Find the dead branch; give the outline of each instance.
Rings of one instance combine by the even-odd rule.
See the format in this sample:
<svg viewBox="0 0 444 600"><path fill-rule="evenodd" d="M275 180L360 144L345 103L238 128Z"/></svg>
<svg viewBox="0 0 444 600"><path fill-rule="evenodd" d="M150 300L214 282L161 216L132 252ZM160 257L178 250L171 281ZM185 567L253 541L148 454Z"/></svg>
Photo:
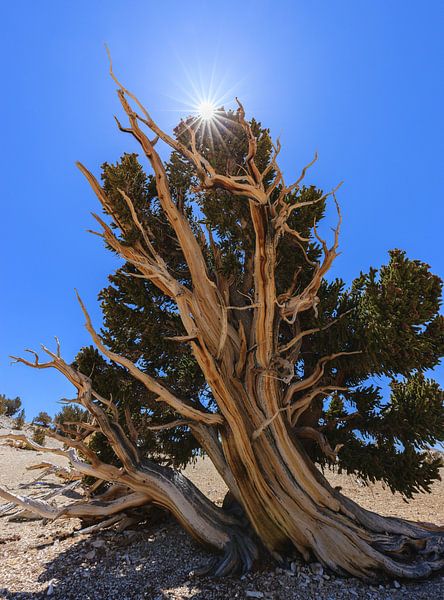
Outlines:
<svg viewBox="0 0 444 600"><path fill-rule="evenodd" d="M86 320L86 327L97 347L111 360L124 367L149 390L157 395L159 400L163 401L173 408L177 412L186 418L202 422L210 425L223 423L223 419L219 414L205 413L188 405L170 392L157 381L136 367L130 360L115 353L108 349L104 344L102 340L93 327L90 317L78 293L77 296Z"/></svg>
<svg viewBox="0 0 444 600"><path fill-rule="evenodd" d="M35 499L42 501L62 495L72 491L78 487L81 483L78 479L65 485L36 496L35 495ZM0 507L0 516L4 516L10 514L12 510L16 509L18 505L14 500ZM20 516L20 518L26 518L30 515L36 515L27 509L23 509L14 513L14 516Z"/></svg>
<svg viewBox="0 0 444 600"><path fill-rule="evenodd" d="M304 390L316 384L322 377L327 363L341 356L348 356L360 353L360 351L351 351L349 352L340 352L327 356L323 357L319 360L312 373L307 377L289 386L285 395L283 404L284 406L289 405L294 394Z"/></svg>
<svg viewBox="0 0 444 600"><path fill-rule="evenodd" d="M63 479L70 481L78 480L82 478L82 474L75 470L69 467L61 466L47 461L43 461L33 465L28 466L26 470L44 470L35 481L41 480L49 474L53 474Z"/></svg>
<svg viewBox="0 0 444 600"><path fill-rule="evenodd" d="M285 301L280 308L280 313L283 319L289 323L294 323L299 313L312 308L316 309L319 300L317 293L324 277L330 268L334 260L338 255L337 251L339 240L339 235L342 218L339 206L333 191L333 195L338 214L338 223L334 231L334 240L332 245L329 249L326 243L318 234L314 223L315 236L320 240L324 251L324 261L316 268L312 279L302 292Z"/></svg>
<svg viewBox="0 0 444 600"><path fill-rule="evenodd" d="M310 439L314 441L318 444L322 451L331 461L336 462L338 459L338 453L343 446L343 444L337 444L334 449L332 449L327 439L321 432L316 429L309 427L295 427L295 433L301 438L306 439Z"/></svg>
<svg viewBox="0 0 444 600"><path fill-rule="evenodd" d="M351 313L355 309L349 309L343 313L338 317L331 321L327 324L321 327L315 328L310 329L299 332L292 340L280 348L279 351L280 353L284 353L291 349L295 345L299 342L305 337L328 329L335 324L339 322L342 318Z"/></svg>
<svg viewBox="0 0 444 600"><path fill-rule="evenodd" d="M278 417L280 413L289 411L289 407L288 406L284 406L284 407L279 408L273 415L262 423L259 428L256 429L253 433L251 438L253 442L257 439L270 424Z"/></svg>
<svg viewBox="0 0 444 600"><path fill-rule="evenodd" d="M330 395L332 391L347 391L349 388L338 386L330 385L315 388L291 404L289 408L290 422L293 427L294 427L300 417L310 406L314 398L320 395Z"/></svg>
<svg viewBox="0 0 444 600"><path fill-rule="evenodd" d="M166 423L155 425L151 425L146 427L148 430L153 431L161 431L171 429L177 427L183 427L181 426L189 427L193 421L187 421L182 419L179 419Z"/></svg>
<svg viewBox="0 0 444 600"><path fill-rule="evenodd" d="M105 503L102 501L96 504L93 499L87 502L79 501L60 508L54 506L42 500L13 494L4 488L0 486L0 497L15 505L19 506L38 515L43 518L53 520L64 517L69 518L101 517L114 514L119 513L126 509L144 505L150 502L150 497L140 493L132 493L125 497Z"/></svg>

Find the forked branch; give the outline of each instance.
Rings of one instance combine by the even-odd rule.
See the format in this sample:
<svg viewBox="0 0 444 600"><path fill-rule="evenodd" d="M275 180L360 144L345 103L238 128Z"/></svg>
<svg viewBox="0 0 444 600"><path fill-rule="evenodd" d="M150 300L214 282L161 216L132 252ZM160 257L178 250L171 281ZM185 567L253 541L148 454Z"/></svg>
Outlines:
<svg viewBox="0 0 444 600"><path fill-rule="evenodd" d="M333 194L338 215L338 222L334 232L334 240L332 246L328 248L327 243L319 235L316 228L316 222L314 222L314 229L315 235L321 243L324 253L324 258L322 264L318 265L315 269L312 279L303 291L287 300L280 307L280 313L283 319L291 324L294 323L299 313L313 308L317 314L317 307L319 300L317 294L324 277L329 270L333 262L338 255L337 249L339 242L339 236L342 219L340 208L334 193Z"/></svg>
<svg viewBox="0 0 444 600"><path fill-rule="evenodd" d="M302 391L311 387L317 383L321 379L324 374L326 364L342 356L349 356L361 353L361 351L351 351L347 352L340 352L323 357L318 361L312 373L307 377L290 385L287 390L283 404L285 406L289 405L295 393Z"/></svg>

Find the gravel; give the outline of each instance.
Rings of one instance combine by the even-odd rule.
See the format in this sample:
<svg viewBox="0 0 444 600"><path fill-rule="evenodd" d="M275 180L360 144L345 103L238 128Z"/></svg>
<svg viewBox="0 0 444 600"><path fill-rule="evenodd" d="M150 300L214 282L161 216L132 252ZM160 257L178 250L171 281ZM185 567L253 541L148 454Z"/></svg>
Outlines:
<svg viewBox="0 0 444 600"><path fill-rule="evenodd" d="M249 574L242 578L228 578L221 580L207 578L193 579L189 574L195 566L209 557L174 523L161 526L153 526L124 534L102 533L100 539L106 544L95 552L94 557L88 558L93 539L68 538L56 544L45 539L47 535L56 534L46 529L45 538L40 538L40 543L47 541L47 545L38 551L33 536L29 536L27 550L16 551L12 549L3 553L0 581L0 597L7 599L43 599L48 596L65 600L132 599L175 600L184 599L203 600L257 598L268 600L286 600L314 598L321 600L352 599L425 599L444 597L444 578L413 584L389 582L383 585L369 586L352 578L346 579L336 577L332 574L314 575L308 566L298 563L296 572L269 565L260 571ZM33 534L42 529L41 525L34 528Z"/></svg>
<svg viewBox="0 0 444 600"><path fill-rule="evenodd" d="M40 521L15 522L2 518L0 522L0 599L109 600L128 600L137 599L166 600L192 599L196 600L239 599L290 600L315 598L321 600L364 600L433 599L444 598L444 577L439 576L424 582L387 581L379 585L367 585L353 578L339 578L318 563L303 564L295 556L285 569L274 564L262 565L261 569L245 576L221 579L193 578L192 571L210 557L174 522L150 523L119 534L109 531L86 535L71 536L80 524L76 520L47 523ZM378 485L362 489L353 478L330 473L328 477L346 493L365 506L386 514L397 514L412 519L444 523L444 509L442 501L444 487L442 483L435 484L432 495L422 495L408 504ZM0 446L0 484L16 491L24 476L29 483L37 473L26 471L26 467L42 459L35 452L15 450L6 446ZM226 490L209 461L200 459L195 466L187 467L186 473L214 501L221 502ZM50 477L37 487L39 492L50 490L56 481ZM36 493L36 484L20 490L22 494Z"/></svg>

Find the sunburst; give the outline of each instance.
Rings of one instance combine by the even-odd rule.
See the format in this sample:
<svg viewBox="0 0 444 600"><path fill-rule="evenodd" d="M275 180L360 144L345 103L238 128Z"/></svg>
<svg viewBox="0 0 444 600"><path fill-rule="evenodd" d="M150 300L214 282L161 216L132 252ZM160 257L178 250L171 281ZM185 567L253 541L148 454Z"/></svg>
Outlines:
<svg viewBox="0 0 444 600"><path fill-rule="evenodd" d="M213 120L216 116L217 110L216 105L211 101L202 101L197 107L197 111L199 118L205 121L209 121Z"/></svg>

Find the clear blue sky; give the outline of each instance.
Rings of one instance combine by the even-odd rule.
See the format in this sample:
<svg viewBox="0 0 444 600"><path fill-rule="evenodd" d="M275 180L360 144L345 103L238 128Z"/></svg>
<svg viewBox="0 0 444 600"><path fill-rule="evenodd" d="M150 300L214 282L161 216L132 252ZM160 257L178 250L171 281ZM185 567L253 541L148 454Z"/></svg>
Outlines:
<svg viewBox="0 0 444 600"><path fill-rule="evenodd" d="M209 2L151 1L18 0L2 3L0 49L2 92L2 244L0 316L0 393L22 397L28 417L43 409L53 413L58 407L56 400L73 392L57 373L31 371L20 365L10 366L8 356L60 337L65 358L70 361L80 347L90 342L72 289L78 287L97 324L101 322L96 297L116 263L96 238L84 232L94 224L89 214L98 204L73 163L78 159L97 172L100 164L136 147L114 127L113 114L119 111L113 83L108 79L104 41L112 48L116 71L145 102L161 125L170 129L186 111L187 98L195 86L207 91L212 83L230 102L236 94L244 101L248 114L258 117L283 142L282 163L288 180L319 150L320 159L308 181L328 189L344 178L340 199L344 215L341 255L334 270L349 281L361 271L385 262L388 248L405 248L410 257L427 261L438 275L444 277L443 235L443 59L443 1L398 0L321 0ZM444 370L439 368L436 377L444 383Z"/></svg>

